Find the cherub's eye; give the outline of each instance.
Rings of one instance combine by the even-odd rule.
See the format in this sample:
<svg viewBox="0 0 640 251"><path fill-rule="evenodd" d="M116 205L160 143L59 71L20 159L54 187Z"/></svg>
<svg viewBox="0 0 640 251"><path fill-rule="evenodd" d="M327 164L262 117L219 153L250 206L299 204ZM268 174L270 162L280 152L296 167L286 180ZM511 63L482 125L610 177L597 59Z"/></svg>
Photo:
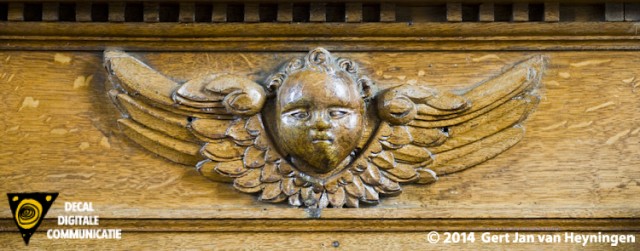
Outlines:
<svg viewBox="0 0 640 251"><path fill-rule="evenodd" d="M347 115L348 115L349 112L345 110L342 110L339 109L335 110L331 110L329 113L329 114L332 118L337 119L341 118Z"/></svg>
<svg viewBox="0 0 640 251"><path fill-rule="evenodd" d="M308 112L304 111L298 111L290 114L290 116L291 116L298 120L302 120L308 118L309 116Z"/></svg>

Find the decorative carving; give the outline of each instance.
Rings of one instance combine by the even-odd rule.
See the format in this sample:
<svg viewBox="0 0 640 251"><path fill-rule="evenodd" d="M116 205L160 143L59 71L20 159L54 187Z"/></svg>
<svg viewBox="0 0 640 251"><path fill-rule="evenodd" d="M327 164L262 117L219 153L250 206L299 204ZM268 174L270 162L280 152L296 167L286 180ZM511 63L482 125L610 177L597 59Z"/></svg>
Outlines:
<svg viewBox="0 0 640 251"><path fill-rule="evenodd" d="M441 91L425 86L401 85L378 91L375 84L360 73L356 64L348 59L334 59L326 49L316 48L301 59L294 59L273 75L262 85L243 77L229 74L212 74L180 84L162 75L135 58L121 51L105 51L105 64L115 88L109 92L124 116L118 121L127 136L148 150L177 163L196 166L200 173L215 181L232 182L235 188L246 193L259 193L259 200L270 202L288 201L291 206L319 207L358 207L360 202L378 203L381 195L392 196L401 193L401 183L430 183L436 181L438 176L462 170L492 158L517 143L524 135L522 123L540 101L537 91L544 68L544 58L536 56L516 64L495 77L463 90Z"/></svg>

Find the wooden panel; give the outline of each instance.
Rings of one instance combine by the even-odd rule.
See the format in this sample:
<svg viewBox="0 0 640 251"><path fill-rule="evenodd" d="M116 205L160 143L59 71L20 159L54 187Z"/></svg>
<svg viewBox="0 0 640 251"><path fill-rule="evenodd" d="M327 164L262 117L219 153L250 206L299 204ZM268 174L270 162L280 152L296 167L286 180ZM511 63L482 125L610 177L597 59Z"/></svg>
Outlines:
<svg viewBox="0 0 640 251"><path fill-rule="evenodd" d="M142 23L125 23L125 2L109 2L109 23L91 23L91 4L68 0L76 6L75 22L58 23L57 1L22 0L43 4L42 22L24 22L24 3L8 3L7 22L0 22L0 137L0 186L4 192L52 191L61 193L29 246L38 249L82 249L100 247L111 249L156 249L163 246L184 249L274 249L278 248L323 249L370 249L405 250L440 249L599 250L612 248L610 243L570 243L538 244L482 243L479 236L484 232L564 235L573 231L580 234L630 234L640 238L640 124L640 76L637 27L639 4L606 4L604 10L584 1L562 1L564 18L561 23L559 2L544 2L543 24L540 20L539 5L529 10L529 1L496 1L479 5L477 13L471 13L478 1L459 0L454 4L438 0L425 7L423 1L411 0L379 4L379 23L363 22L362 5L380 1L346 1L344 22L323 23L328 19L324 4L311 4L310 23L288 24L293 21L292 3L309 3L297 0L278 4L277 23L260 23L259 2L244 4L243 19L235 16L239 6L234 4L227 23L227 1L196 1L180 4L179 22L161 23L158 2L130 1L144 7ZM331 50L335 56L352 58L375 83L384 88L401 84L426 85L444 89L464 88L498 74L505 67L534 55L543 55L548 62L540 92L543 101L525 124L526 134L523 140L503 154L468 170L444 176L433 185L404 185L402 195L382 198L382 204L354 209L302 209L259 202L254 195L240 193L229 184L211 182L199 174L194 167L175 164L146 151L123 135L115 120L120 116L105 92L110 89L102 61L104 48L120 47L179 83L213 73L234 73L262 83L268 75L291 58L301 56L317 45ZM62 204L69 201L92 201L102 228L123 228L123 240L47 240L45 230L57 227L55 216L68 214ZM0 210L0 241L7 250L25 247L7 208ZM475 243L432 244L427 241L429 231L475 232ZM211 21L216 24L195 23L194 3L212 4ZM512 22L495 22L494 4L513 3ZM640 241L617 245L616 250L640 250ZM480 22L467 22L477 17Z"/></svg>
<svg viewBox="0 0 640 251"><path fill-rule="evenodd" d="M1 99L0 112L5 119L0 122L0 132L5 147L0 148L0 174L5 191L60 191L59 201L93 201L102 218L307 218L311 217L389 219L426 218L624 218L640 216L640 190L639 154L640 118L636 115L640 106L637 92L640 70L627 66L640 64L637 52L488 52L413 52L409 53L363 52L335 52L339 56L353 58L382 87L403 83L425 83L445 89L465 87L497 74L503 67L535 54L544 54L550 62L543 80L542 103L526 124L527 134L520 143L496 158L469 170L443 177L437 183L428 186L408 185L401 196L383 199L382 205L369 208L313 211L257 202L253 196L236 192L230 185L210 182L196 172L193 167L177 165L158 158L128 140L120 133L115 123L117 113L105 94L105 76L101 53L0 52ZM173 79L184 81L213 72L233 72L259 81L283 62L302 53L137 53L138 57ZM50 215L62 214L62 207L51 208ZM8 210L2 210L0 217L10 217Z"/></svg>
<svg viewBox="0 0 640 251"><path fill-rule="evenodd" d="M372 246L379 250L429 250L434 249L459 250L463 249L478 250L499 250L507 248L522 250L603 250L607 249L624 250L636 250L640 247L640 243L619 243L614 247L609 243L590 243L583 247L581 243L546 243L540 244L518 243L483 243L481 239L482 232L475 232L475 242L444 244L442 239L436 244L432 244L425 240L428 232L380 232L358 233L329 233L325 232L315 233L306 232L298 233L283 232L267 233L198 233L182 232L168 233L146 232L122 233L122 240L49 240L44 232L37 232L31 240L29 249L85 249L89 246L120 250L139 249L156 249L160 247L167 247L183 249L236 249L269 250L280 249L284 246L293 249L312 250L327 249L370 250ZM24 244L17 233L0 233L0 240L7 248L12 250L24 248ZM527 232L533 235L557 234L563 237L564 233L534 232ZM600 234L633 234L624 232L610 233L605 232ZM597 235L597 232L579 232L579 234L588 234ZM504 232L490 232L494 235L507 234ZM515 233L510 233L512 239Z"/></svg>
<svg viewBox="0 0 640 251"><path fill-rule="evenodd" d="M498 22L489 24L476 22L426 23L414 23L410 25L399 23L303 23L292 25L285 23L227 23L223 25L214 25L199 23L186 25L167 23L96 23L68 24L45 22L0 22L0 47L4 49L25 50L88 50L101 51L107 47L116 47L130 50L177 51L308 51L310 47L322 46L334 51L359 51L378 50L395 51L472 50L476 51L517 50L621 50L640 49L635 32L635 22L599 22L555 23L516 23ZM217 20L226 20L226 10L215 5L213 18ZM216 10L223 12L216 14ZM310 42L309 37L314 37Z"/></svg>
<svg viewBox="0 0 640 251"><path fill-rule="evenodd" d="M304 232L312 231L317 232L381 232L404 231L472 231L476 232L497 231L520 231L524 232L541 231L578 231L585 232L589 231L618 232L640 232L640 219L560 219L556 218L542 219L517 219L513 218L505 219L447 219L439 218L403 219L321 219L322 224L313 224L319 221L318 219L119 219L99 218L101 228L120 229L126 232L143 232L147 231L164 232ZM16 230L15 223L12 219L0 219L0 232L12 232ZM42 222L42 229L56 228L58 219L53 215L47 215L47 219Z"/></svg>

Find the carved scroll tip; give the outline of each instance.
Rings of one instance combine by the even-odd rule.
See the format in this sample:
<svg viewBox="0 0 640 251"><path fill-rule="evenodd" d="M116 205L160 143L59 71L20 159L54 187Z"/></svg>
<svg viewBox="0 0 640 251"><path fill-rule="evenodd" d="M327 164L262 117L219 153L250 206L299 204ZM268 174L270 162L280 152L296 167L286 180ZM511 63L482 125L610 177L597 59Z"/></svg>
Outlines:
<svg viewBox="0 0 640 251"><path fill-rule="evenodd" d="M529 65L533 68L539 69L542 70L545 68L548 63L549 59L548 56L542 55L536 55L524 60L522 63L525 63Z"/></svg>
<svg viewBox="0 0 640 251"><path fill-rule="evenodd" d="M106 70L109 74L112 74L112 59L117 58L130 57L128 54L123 51L115 49L106 49L103 54L103 64Z"/></svg>
<svg viewBox="0 0 640 251"><path fill-rule="evenodd" d="M121 50L115 49L106 49L104 52L104 57L105 61L112 58L121 57L130 57L130 55L125 52Z"/></svg>

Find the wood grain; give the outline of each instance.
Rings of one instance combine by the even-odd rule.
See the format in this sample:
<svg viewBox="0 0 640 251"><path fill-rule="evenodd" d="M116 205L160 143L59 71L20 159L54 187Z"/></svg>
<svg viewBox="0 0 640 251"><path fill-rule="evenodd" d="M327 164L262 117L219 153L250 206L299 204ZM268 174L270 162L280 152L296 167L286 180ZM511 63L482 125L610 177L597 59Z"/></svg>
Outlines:
<svg viewBox="0 0 640 251"><path fill-rule="evenodd" d="M7 16L7 20L10 21L24 21L24 3L11 3L9 4L8 5Z"/></svg>
<svg viewBox="0 0 640 251"><path fill-rule="evenodd" d="M121 219L99 218L101 228L116 228L128 232L353 232L434 231L519 231L527 232L538 231L558 232L567 231L578 231L585 232L592 231L615 232L640 232L640 219L552 219L445 219L325 219L321 220L313 219ZM1 219L0 224L0 232L15 232L16 228L13 219ZM58 228L57 219L49 219L44 220L38 231L45 232L45 229Z"/></svg>
<svg viewBox="0 0 640 251"><path fill-rule="evenodd" d="M462 7L461 3L448 3L447 6L447 21L452 22L461 22L462 20Z"/></svg>
<svg viewBox="0 0 640 251"><path fill-rule="evenodd" d="M116 47L130 51L304 51L314 47L323 47L331 51L422 51L445 50L469 51L574 50L627 50L640 48L635 24L631 22L616 22L510 23L502 22L486 23L476 22L426 23L387 23L395 14L385 9L386 4L380 7L383 23L303 23L292 25L285 23L222 23L214 25L199 23L59 23L51 22L0 22L0 48L18 50L86 50L101 51L107 48ZM226 18L226 5L217 3L213 8L213 18L215 22L224 22ZM122 15L115 15L111 21L121 21Z"/></svg>
<svg viewBox="0 0 640 251"><path fill-rule="evenodd" d="M36 233L30 242L29 249L85 249L89 247L94 247L120 250L134 248L141 249L175 248L182 249L234 249L269 250L286 248L308 250L333 250L337 249L356 250L370 250L372 246L379 250L395 250L402 249L417 250L434 249L459 250L463 249L478 250L499 250L515 246L519 250L559 249L564 250L603 250L607 249L624 250L636 250L640 247L639 243L618 244L615 248L607 243L590 244L585 247L576 243L527 244L483 243L478 239L482 232L475 233L476 241L472 243L445 244L443 243L431 244L426 241L427 232L392 232L370 233L334 233L330 232L310 233L269 232L265 233L239 233L235 232L227 233L187 233L183 232L169 233L140 233L122 232L122 240L48 240L45 233ZM0 241L4 243L6 247L12 250L26 249L18 233L0 233ZM533 232L529 234L550 234L543 232ZM590 232L581 233L582 234L598 234ZM628 234L622 232L608 234ZM492 232L496 234L503 234L503 232Z"/></svg>
<svg viewBox="0 0 640 251"><path fill-rule="evenodd" d="M548 2L544 4L544 16L543 18L545 22L558 22L560 19L559 7L559 3L557 2Z"/></svg>
<svg viewBox="0 0 640 251"><path fill-rule="evenodd" d="M111 2L113 3L109 3L109 9L108 14L109 12L109 16L108 18L109 22L124 22L125 20L125 4L121 2Z"/></svg>
<svg viewBox="0 0 640 251"><path fill-rule="evenodd" d="M45 21L58 21L59 17L59 3L44 3L43 6L42 20Z"/></svg>
<svg viewBox="0 0 640 251"><path fill-rule="evenodd" d="M362 11L363 13L362 4L360 3L347 3L345 9L346 7L345 16L345 21L348 22L356 22L354 23L362 22Z"/></svg>
<svg viewBox="0 0 640 251"><path fill-rule="evenodd" d="M516 22L525 22L529 20L529 8L528 3L515 3L512 7L512 20Z"/></svg>
<svg viewBox="0 0 640 251"><path fill-rule="evenodd" d="M291 22L293 19L293 5L290 3L280 3L279 5L278 3L277 20L279 22Z"/></svg>
<svg viewBox="0 0 640 251"><path fill-rule="evenodd" d="M479 21L484 22L492 22L495 20L494 5L493 3L484 3L479 6Z"/></svg>
<svg viewBox="0 0 640 251"><path fill-rule="evenodd" d="M191 2L192 3L180 3L179 21L185 23L190 23L195 21L195 8L196 8L195 4Z"/></svg>
<svg viewBox="0 0 640 251"><path fill-rule="evenodd" d="M357 209L327 209L320 211L288 208L284 205L268 205L258 202L250 195L239 194L229 185L209 182L192 168L171 163L154 156L127 139L118 130L115 121L117 114L107 97L101 53L88 52L0 52L0 84L0 112L5 119L0 121L0 179L3 192L60 191L59 199L49 212L50 217L63 214L62 201L93 201L98 215L107 218L174 218L245 219L259 218L284 219L319 217L329 219L513 218L637 218L640 214L639 196L640 185L639 156L640 118L634 115L638 112L638 77L640 70L629 66L640 62L635 52L613 52L604 53L584 51L544 52L550 63L543 79L543 99L537 110L526 123L527 131L523 140L505 153L473 169L447 176L430 186L406 186L402 195L384 199L380 206ZM497 74L502 67L528 57L532 52L483 52L345 53L335 54L351 58L380 85L389 86L420 81L443 89L462 88ZM258 81L262 80L281 63L302 53L136 53L137 57L176 81L183 81L215 72L232 72ZM1 210L0 217L10 218L9 210Z"/></svg>

